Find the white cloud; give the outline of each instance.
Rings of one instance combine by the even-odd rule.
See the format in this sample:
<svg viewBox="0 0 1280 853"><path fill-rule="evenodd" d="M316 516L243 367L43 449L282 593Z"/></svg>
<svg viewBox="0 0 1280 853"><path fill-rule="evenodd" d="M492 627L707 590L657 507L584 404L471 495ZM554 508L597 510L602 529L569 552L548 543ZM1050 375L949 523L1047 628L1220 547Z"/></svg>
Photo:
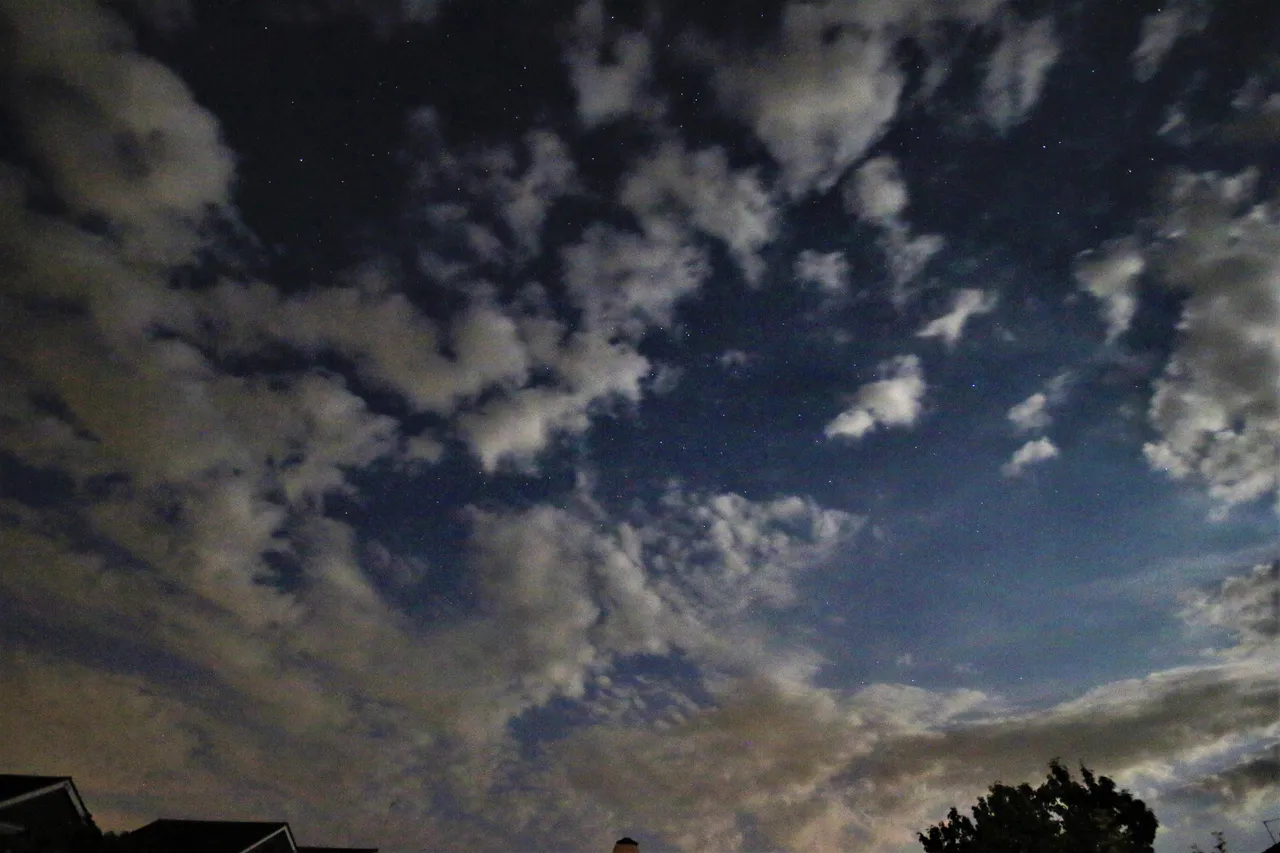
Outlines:
<svg viewBox="0 0 1280 853"><path fill-rule="evenodd" d="M1052 420L1047 410L1048 398L1042 391L1033 394L1023 401L1010 408L1006 416L1019 432L1030 432L1043 429L1049 425Z"/></svg>
<svg viewBox="0 0 1280 853"><path fill-rule="evenodd" d="M1007 477L1015 477L1019 476L1029 467L1057 457L1060 453L1055 444L1045 436L1027 442L1016 451L1007 463L1002 466L1001 471Z"/></svg>
<svg viewBox="0 0 1280 853"><path fill-rule="evenodd" d="M536 457L550 445L557 435L582 434L590 426L590 413L606 408L611 401L638 402L642 394L642 382L651 372L651 363L626 342L610 343L603 335L588 333L573 336L546 366L553 370L557 381L554 387L537 386L519 389L462 414L458 420L459 431L479 458L486 471L494 471L504 462L525 470L534 469Z"/></svg>
<svg viewBox="0 0 1280 853"><path fill-rule="evenodd" d="M1103 312L1107 325L1107 341L1114 341L1128 329L1137 308L1136 282L1146 268L1146 260L1139 246L1132 239L1113 242L1098 252L1087 253L1077 260L1074 272L1079 286L1102 303Z"/></svg>
<svg viewBox="0 0 1280 853"><path fill-rule="evenodd" d="M268 284L245 285L223 284L213 292L210 309L213 321L223 324L228 348L248 352L275 340L313 355L334 350L351 355L365 379L402 395L415 409L450 414L462 399L474 396L493 384L522 384L531 366L531 357L519 327L485 291L478 291L471 305L443 329L416 307L402 292L354 287L315 288L287 298ZM446 341L454 353L452 359L441 352Z"/></svg>
<svg viewBox="0 0 1280 853"><path fill-rule="evenodd" d="M525 137L530 160L527 170L521 175L500 180L496 190L502 216L526 254L535 256L540 248L540 234L550 206L556 199L569 193L576 185L576 170L568 149L556 135L547 131L532 131Z"/></svg>
<svg viewBox="0 0 1280 853"><path fill-rule="evenodd" d="M424 249L425 259L442 270L470 271L471 267L529 260L541 251L541 231L550 207L559 199L578 190L576 166L563 140L547 129L532 130L524 135L523 146L499 146L458 151L446 145L439 116L433 108L414 111L409 120L410 152L415 159L411 218L430 226L432 248Z"/></svg>
<svg viewBox="0 0 1280 853"><path fill-rule="evenodd" d="M631 32L612 34L606 23L606 14L602 0L585 0L577 11L571 42L566 51L565 61L569 68L570 78L577 96L578 115L584 126L591 128L638 112L647 117L656 117L662 111L659 102L645 94L652 71L651 44L644 34ZM601 58L607 45L615 60L609 63Z"/></svg>
<svg viewBox="0 0 1280 853"><path fill-rule="evenodd" d="M1049 73L1061 53L1054 31L1052 17L1026 22L1010 16L1005 23L1003 38L989 59L981 95L982 113L994 127L1003 132L1024 120L1039 98Z"/></svg>
<svg viewBox="0 0 1280 853"><path fill-rule="evenodd" d="M1201 31L1207 23L1208 16L1203 10L1196 8L1198 4L1173 2L1143 18L1139 42L1132 55L1135 77L1140 81L1148 81L1156 75L1160 66L1179 38L1187 34Z"/></svg>
<svg viewBox="0 0 1280 853"><path fill-rule="evenodd" d="M179 78L157 62L130 49L130 34L120 21L95 3L55 0L45 3L5 0L1 5L9 31L6 69L11 107L32 151L44 167L60 198L76 213L94 213L104 217L132 252L177 262L196 245L196 229L211 206L225 204L233 167L231 154L220 141L216 119L196 103Z"/></svg>
<svg viewBox="0 0 1280 853"><path fill-rule="evenodd" d="M813 190L826 191L879 139L896 114L905 79L893 51L903 34L922 34L944 23L966 29L986 24L1000 7L1000 0L957 2L850 3L843 0L820 2L791 2L783 9L781 31L775 43L744 58L726 57L711 49L703 51L703 58L711 64L717 89L730 107L745 117L783 170L782 186L793 198ZM937 56L929 71L935 82L947 73L947 62Z"/></svg>
<svg viewBox="0 0 1280 853"><path fill-rule="evenodd" d="M583 308L592 327L598 327L611 335L618 331L634 339L650 326L664 327L673 323L676 305L696 292L710 272L710 265L704 251L690 243L683 229L665 220L655 220L645 234L636 234L598 225L588 228L581 242L564 249L565 282L576 303Z"/></svg>
<svg viewBox="0 0 1280 853"><path fill-rule="evenodd" d="M1280 635L1280 615L1277 611L1275 595L1280 594L1280 578L1272 564L1259 564L1249 572L1231 576L1214 588L1190 590L1182 596L1183 608L1180 615L1191 626L1213 628L1230 632L1233 641L1230 647L1231 654L1245 654L1275 646Z"/></svg>
<svg viewBox="0 0 1280 853"><path fill-rule="evenodd" d="M895 159L886 154L867 161L855 171L844 187L844 202L846 209L855 215L886 227L898 221L908 204L908 191Z"/></svg>
<svg viewBox="0 0 1280 853"><path fill-rule="evenodd" d="M748 117L755 131L784 170L783 186L794 197L812 189L828 190L848 166L855 162L882 133L896 113L904 79L894 60L892 41L882 30L839 31L835 38L824 41L823 32L840 23L839 11L828 5L793 4L786 6L779 46L743 64L717 62L714 79L723 97Z"/></svg>
<svg viewBox="0 0 1280 853"><path fill-rule="evenodd" d="M1210 174L1178 176L1160 215L1163 232L1169 239L1157 272L1164 284L1186 294L1177 345L1161 377L1156 382L1148 416L1159 437L1144 447L1151 464L1177 478L1192 478L1204 482L1224 508L1275 492L1280 468L1280 340L1280 228L1269 205L1251 205L1254 172L1232 177Z"/></svg>
<svg viewBox="0 0 1280 853"><path fill-rule="evenodd" d="M1042 390L1036 392L1010 408L1006 415L1017 433L1042 431L1052 423L1051 408L1061 405L1067 397L1069 385L1075 380L1071 371L1064 371L1045 383Z"/></svg>
<svg viewBox="0 0 1280 853"><path fill-rule="evenodd" d="M99 239L68 219L30 209L21 189L35 179L9 167L0 172L0 246L9 270L0 334L0 446L21 461L66 475L78 500L37 508L0 496L0 595L28 641L0 652L0 731L22 730L25 737L0 739L0 766L38 771L62 763L115 829L164 813L285 819L331 843L379 843L390 849L563 849L638 820L675 846L712 852L742 847L744 825L789 850L886 849L992 781L1033 775L1053 753L1109 762L1106 771L1136 774L1187 758L1242 750L1274 724L1274 665L1255 581L1237 579L1186 601L1189 621L1237 629L1237 646L1202 664L1108 686L1046 710L1007 712L999 696L885 685L850 694L816 687L823 662L802 637L777 630L818 572L847 569L863 519L789 495L700 494L674 487L659 501L615 517L580 493L561 506L474 510L467 516L461 564L472 600L440 602L442 617L425 620L395 602L440 575L437 559L366 541L335 512L335 495L357 496L358 470L440 458L442 437L465 439L489 468L536 457L558 434L582 432L595 411L638 401L652 366L638 346L650 329L674 325L679 302L697 292L709 271L690 226L733 243L734 226L653 214L639 232L592 228L563 257L574 326L557 318L534 286L508 302L464 273L446 282L462 307L448 320L431 319L389 274L285 292L265 281L190 291L169 286L171 268L190 259L206 207L225 203L231 164L211 121L168 73L124 49L125 33L95 5L58 0L24 6L2 0L26 28L57 16L67 31L31 35L54 43L48 56L18 56L14 67L61 81L94 110L38 103L15 113L71 213L97 212L121 239ZM470 264L521 262L536 245L547 203L568 181L553 137L532 135L521 150L485 154L495 176L423 214L466 233ZM828 432L855 436L918 420L926 384L916 357L890 360ZM1250 261L1225 292L1267 307L1254 276L1273 254L1248 216L1217 243L1211 214L1177 233L1205 263ZM125 175L98 148L104 129L157 132L152 176ZM585 720L525 757L512 720L557 699ZM370 385L432 424L413 438L359 395ZM668 655L689 681L628 679L628 655ZM455 174L479 181L480 163L439 151L438 194ZM293 356L323 353L345 373L282 366ZM1204 320L1194 287L1186 333L1194 339ZM1244 790L1225 769L1215 781L1229 799ZM53 658L51 637L83 639ZM69 307L53 320L37 306L51 302ZM68 133L42 148L53 124ZM85 661L130 661L108 671ZM1252 311L1253 332L1272 333Z"/></svg>
<svg viewBox="0 0 1280 853"><path fill-rule="evenodd" d="M867 161L845 181L842 193L843 206L850 213L882 228L878 243L883 251L891 280L890 299L901 310L913 293L912 283L946 243L940 235L913 235L910 223L902 216L908 205L908 189L896 160L887 154Z"/></svg>
<svg viewBox="0 0 1280 853"><path fill-rule="evenodd" d="M945 247L944 237L931 234L912 236L907 227L899 225L888 229L883 233L879 242L884 251L891 278L891 300L900 310L916 291L913 283L935 255Z"/></svg>
<svg viewBox="0 0 1280 853"><path fill-rule="evenodd" d="M948 348L954 347L971 317L992 312L998 304L998 296L993 293L977 289L964 288L956 292L950 312L929 322L916 333L917 337L929 338L934 337L942 339Z"/></svg>
<svg viewBox="0 0 1280 853"><path fill-rule="evenodd" d="M760 252L776 235L778 214L771 194L764 189L754 170L732 172L725 152L717 146L692 153L675 143L666 143L652 156L635 167L625 180L619 194L619 201L639 217L647 230L657 230L659 223L667 223L666 228L687 226L724 242L749 283L757 284L764 270Z"/></svg>
<svg viewBox="0 0 1280 853"><path fill-rule="evenodd" d="M853 396L852 405L827 425L823 433L829 438L860 439L880 426L908 427L913 425L922 411L922 401L926 387L919 358L911 355L894 358L881 364L880 371L884 378L863 386Z"/></svg>
<svg viewBox="0 0 1280 853"><path fill-rule="evenodd" d="M838 295L846 292L849 284L849 266L843 252L838 251L822 253L806 249L799 252L794 265L794 274L800 281L816 285L823 292L830 295Z"/></svg>

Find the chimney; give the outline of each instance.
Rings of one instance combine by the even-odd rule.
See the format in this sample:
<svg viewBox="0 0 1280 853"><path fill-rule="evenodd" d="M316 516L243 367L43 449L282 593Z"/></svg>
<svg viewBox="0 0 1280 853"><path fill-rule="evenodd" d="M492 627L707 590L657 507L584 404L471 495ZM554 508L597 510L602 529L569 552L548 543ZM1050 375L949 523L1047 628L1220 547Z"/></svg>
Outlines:
<svg viewBox="0 0 1280 853"><path fill-rule="evenodd" d="M615 843L612 853L639 853L639 846L637 842L629 837L623 837Z"/></svg>

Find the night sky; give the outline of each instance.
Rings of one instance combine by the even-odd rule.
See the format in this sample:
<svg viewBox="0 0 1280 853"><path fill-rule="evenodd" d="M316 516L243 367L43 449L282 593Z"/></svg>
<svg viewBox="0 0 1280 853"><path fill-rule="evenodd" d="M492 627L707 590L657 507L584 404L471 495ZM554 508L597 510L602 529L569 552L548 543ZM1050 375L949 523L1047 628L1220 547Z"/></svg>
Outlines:
<svg viewBox="0 0 1280 853"><path fill-rule="evenodd" d="M1148 801L1162 822L1158 851L1183 851L1221 829L1240 853L1270 844L1260 820L1280 816L1280 663L1270 564L1280 553L1280 8L1273 0L699 0L0 0L0 732L0 772L72 775L104 829L126 830L160 816L290 820L301 843L377 845L388 851L603 851L628 834L648 853L899 851L918 849L914 834L995 782L1036 781L1053 757L1109 775Z"/></svg>

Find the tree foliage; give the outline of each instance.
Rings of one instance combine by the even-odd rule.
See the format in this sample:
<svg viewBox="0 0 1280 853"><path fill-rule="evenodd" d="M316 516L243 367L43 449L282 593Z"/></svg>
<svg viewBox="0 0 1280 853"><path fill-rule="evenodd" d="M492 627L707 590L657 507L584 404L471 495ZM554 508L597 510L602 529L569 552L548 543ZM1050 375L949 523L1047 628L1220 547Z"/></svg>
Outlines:
<svg viewBox="0 0 1280 853"><path fill-rule="evenodd" d="M918 836L925 853L1151 853L1158 821L1146 804L1104 776L1097 777L1082 765L1080 782L1055 760L1050 763L1048 778L1036 789L1025 783L1016 787L995 783L971 810L973 816L961 815L953 806L946 819Z"/></svg>

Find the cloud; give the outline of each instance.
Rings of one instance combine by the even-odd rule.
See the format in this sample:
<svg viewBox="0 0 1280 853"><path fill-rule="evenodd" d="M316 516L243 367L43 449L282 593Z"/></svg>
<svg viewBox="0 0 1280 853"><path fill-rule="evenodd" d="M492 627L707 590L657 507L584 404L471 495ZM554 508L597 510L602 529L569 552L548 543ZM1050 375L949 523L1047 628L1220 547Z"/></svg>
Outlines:
<svg viewBox="0 0 1280 853"><path fill-rule="evenodd" d="M970 803L996 779L1011 784L1042 777L1049 756L1069 756L1134 787L1161 812L1160 791L1175 791L1192 768L1227 758L1242 743L1257 743L1273 724L1277 693L1267 656L1254 655L1236 662L1177 668L1108 684L1040 710L1009 710L1001 698L970 690L938 691L883 683L845 694L765 680L720 682L713 687L710 705L688 708L661 722L652 718L581 728L548 748L546 785L574 802L590 801L615 820L631 818L685 849L736 850L748 845L747 825L763 835L757 842L785 848L899 850L914 844L914 831L943 816L948 806Z"/></svg>
<svg viewBox="0 0 1280 853"><path fill-rule="evenodd" d="M703 49L701 57L710 63L716 88L728 105L747 120L783 171L782 186L793 198L813 190L826 191L881 137L897 112L906 79L893 50L905 34L923 36L920 42L931 45L946 41L945 30L964 31L987 23L1001 4L996 0L957 3L911 2L896 4L858 4L837 2L789 3L783 8L780 33L774 43L746 57L725 57L716 49ZM934 61L929 71L934 78L946 76L946 61ZM1033 78L1030 61L1022 60L1023 76Z"/></svg>
<svg viewBox="0 0 1280 853"><path fill-rule="evenodd" d="M1055 36L1052 16L1033 21L1024 22L1011 15L1006 20L1002 39L989 59L981 93L982 114L997 130L1006 131L1024 120L1039 98L1050 71L1060 55L1061 49Z"/></svg>
<svg viewBox="0 0 1280 853"><path fill-rule="evenodd" d="M17 125L63 201L76 213L102 216L131 253L178 261L195 247L196 229L211 207L225 204L233 166L231 154L220 141L216 120L195 102L180 79L162 65L132 50L130 33L118 19L89 0L52 0L48 3L5 0L0 6L6 20L8 105L18 119Z"/></svg>
<svg viewBox="0 0 1280 853"><path fill-rule="evenodd" d="M998 295L983 290L964 288L956 292L950 312L929 322L916 333L917 337L942 339L948 348L955 347L968 321L974 316L989 313L994 310L998 303Z"/></svg>
<svg viewBox="0 0 1280 853"><path fill-rule="evenodd" d="M1275 646L1280 635L1280 610L1275 596L1280 595L1280 577L1276 573L1276 564L1258 564L1248 573L1230 576L1215 588L1190 590L1182 596L1183 606L1180 617L1191 626L1224 630L1230 633L1233 641L1230 647L1233 654L1248 653Z"/></svg>
<svg viewBox="0 0 1280 853"><path fill-rule="evenodd" d="M1199 4L1189 2L1185 3L1173 3L1143 18L1139 42L1132 54L1134 74L1139 81L1146 82L1155 76L1164 60L1179 38L1187 34L1199 32L1206 26L1208 16Z"/></svg>
<svg viewBox="0 0 1280 853"><path fill-rule="evenodd" d="M827 573L856 571L863 518L794 494L739 494L672 486L659 498L609 510L584 487L556 502L484 503L447 519L429 503L402 508L449 527L457 551L425 556L343 519L368 511L360 488L374 475L431 464L460 442L489 470L532 464L560 437L582 434L595 417L639 401L658 366L645 340L678 324L681 301L695 297L711 272L700 234L723 240L745 270L775 232L759 178L730 169L724 154L661 148L636 176L634 228L594 225L548 258L543 227L556 200L578 191L562 140L537 130L514 146L462 152L420 137L408 230L423 229L421 266L398 275L377 263L330 280L174 286L171 275L205 247L204 218L228 204L233 162L212 119L170 73L128 48L127 32L96 4L0 0L15 37L9 87L31 97L14 111L37 168L1 167L0 445L8 463L47 471L61 486L35 503L0 495L0 595L9 642L0 654L0 730L26 733L0 741L0 766L35 772L73 772L99 815L123 829L161 813L290 820L320 843L379 843L390 849L589 848L623 822L641 822L676 848L728 851L763 838L786 849L889 849L993 780L1036 775L1049 755L1078 755L1139 780L1222 777L1215 789L1248 799L1247 770L1229 765L1274 729L1274 660L1254 578L1237 579L1185 599L1189 622L1235 629L1235 646L1190 666L1112 684L1046 709L1022 709L980 690L928 690L886 683L855 691L826 688L828 662L787 625ZM919 358L890 359L827 430L851 437L918 421L926 388ZM889 3L878 33L929 7ZM843 277L838 256L814 256L822 276ZM559 259L564 279L528 285ZM1172 238L1201 240L1213 215ZM438 314L428 300L442 294L452 309ZM1223 237L1224 264L1241 246ZM841 124L817 104L814 121ZM26 93L31 77L57 83Z"/></svg>
<svg viewBox="0 0 1280 853"><path fill-rule="evenodd" d="M676 143L666 143L653 155L636 166L626 178L619 193L619 201L639 217L645 230L654 230L658 223L670 223L667 227L685 225L724 242L749 283L757 284L765 268L759 252L776 236L778 214L772 196L761 184L754 170L733 173L724 150L715 147L691 153Z"/></svg>
<svg viewBox="0 0 1280 853"><path fill-rule="evenodd" d="M1010 408L1006 416L1018 433L1041 431L1052 423L1051 408L1061 405L1066 398L1069 385L1075 380L1071 371L1063 371L1044 384L1043 389L1032 394L1024 400Z"/></svg>
<svg viewBox="0 0 1280 853"><path fill-rule="evenodd" d="M1021 475L1029 466L1041 463L1059 456L1059 451L1056 445L1049 439L1044 436L1027 442L1015 452L1008 462L1002 466L1001 470L1005 477L1016 477Z"/></svg>
<svg viewBox="0 0 1280 853"><path fill-rule="evenodd" d="M854 173L844 188L844 202L846 209L858 216L883 226L888 226L898 221L908 204L907 188L895 159L887 155L881 155L867 161Z"/></svg>
<svg viewBox="0 0 1280 853"><path fill-rule="evenodd" d="M526 387L490 401L460 415L458 419L459 432L479 458L486 471L495 471L503 462L524 470L532 470L538 457L558 436L584 433L589 426L591 413L606 410L612 402L638 402L642 394L642 382L651 372L651 363L626 342L611 343L602 335L595 333L573 335L563 346L557 347L546 366L555 373L555 386Z"/></svg>
<svg viewBox="0 0 1280 853"><path fill-rule="evenodd" d="M602 0L585 0L576 13L571 41L566 50L565 60L577 98L578 117L584 126L590 128L637 113L649 118L657 118L661 112L660 102L645 95L652 72L652 46L643 33L627 32L614 35L609 32ZM612 61L603 58L606 51L612 55Z"/></svg>
<svg viewBox="0 0 1280 853"><path fill-rule="evenodd" d="M802 282L817 285L822 292L831 295L843 294L847 291L849 284L849 266L843 252L836 251L827 253L821 253L807 249L801 251L796 258L794 265L794 275Z"/></svg>
<svg viewBox="0 0 1280 853"><path fill-rule="evenodd" d="M711 272L705 251L690 243L683 229L665 220L653 220L644 234L620 231L607 226L595 225L588 228L580 242L564 249L565 283L575 301L585 311L591 327L599 327L611 335L618 333L634 338L650 327L666 327L674 321L674 312L679 302L692 296Z"/></svg>
<svg viewBox="0 0 1280 853"><path fill-rule="evenodd" d="M499 146L458 151L446 145L440 119L434 108L422 108L409 117L409 153L414 159L412 217L431 227L432 254L437 256L436 263L446 270L451 263L468 272L472 266L529 260L541 251L541 230L552 204L578 189L576 166L565 143L549 130L539 129L526 132L522 146Z"/></svg>
<svg viewBox="0 0 1280 853"><path fill-rule="evenodd" d="M827 425L823 433L829 438L861 439L879 426L911 427L922 412L922 401L926 388L919 357L910 355L898 357L882 363L878 369L884 378L863 386L853 396L852 405Z"/></svg>
<svg viewBox="0 0 1280 853"><path fill-rule="evenodd" d="M1046 756L1069 756L1130 786L1159 779L1179 765L1229 753L1242 737L1257 739L1272 722L1276 688L1257 658L1238 667L1195 667L1157 672L1144 678L1113 682L1045 710L1010 714L988 713L984 718L938 730L884 738L882 747L849 768L849 800L860 803L871 818L865 824L880 849L912 841L907 827L920 827L940 817L948 805L969 803L995 779L1010 784L1042 774Z"/></svg>
<svg viewBox="0 0 1280 853"><path fill-rule="evenodd" d="M841 23L839 13L830 5L789 4L784 11L779 45L743 63L715 63L714 80L723 98L746 116L783 171L783 187L794 197L811 189L828 190L883 132L896 113L904 80L894 60L891 41L883 31L848 29L825 41L823 32Z"/></svg>
<svg viewBox="0 0 1280 853"><path fill-rule="evenodd" d="M911 284L946 243L940 235L913 235L910 224L903 216L909 201L907 187L896 160L887 154L867 161L845 181L842 191L842 200L846 211L883 228L878 243L884 254L891 280L890 299L900 310L912 294Z"/></svg>
<svg viewBox="0 0 1280 853"><path fill-rule="evenodd" d="M1019 432L1030 432L1044 429L1053 421L1047 411L1048 397L1042 392L1037 392L1009 409L1007 417Z"/></svg>
<svg viewBox="0 0 1280 853"><path fill-rule="evenodd" d="M1074 272L1080 287L1088 292L1102 304L1103 314L1107 324L1107 340L1111 343L1128 329L1137 308L1136 283L1146 267L1146 260L1139 246L1132 240L1115 241L1098 252L1087 253L1077 260Z"/></svg>
<svg viewBox="0 0 1280 853"><path fill-rule="evenodd" d="M1148 416L1159 437L1144 447L1149 463L1173 477L1201 480L1224 509L1275 492L1280 465L1280 383L1280 297L1273 285L1280 270L1280 231L1268 205L1251 203L1255 173L1247 172L1232 178L1212 173L1178 175L1160 212L1160 225L1169 242L1158 262L1158 276L1165 285L1185 295L1176 347L1155 387Z"/></svg>
<svg viewBox="0 0 1280 853"><path fill-rule="evenodd" d="M597 224L588 228L580 242L562 249L565 287L574 306L582 312L578 331L569 334L565 324L554 317L541 290L528 293L525 316L516 327L531 362L544 374L536 384L526 384L523 376L508 385L504 392L458 415L456 428L489 472L505 464L529 471L538 457L558 436L581 434L590 426L590 415L640 401L644 382L655 366L636 349L648 330L671 325L678 302L695 294L711 270L704 251L691 243L684 229L664 218L655 218L640 235Z"/></svg>
<svg viewBox="0 0 1280 853"><path fill-rule="evenodd" d="M1244 817L1253 826L1273 809L1276 797L1280 792L1280 760L1275 757L1273 748L1272 752L1249 755L1245 759L1223 770L1203 776L1173 793L1170 798L1175 803L1186 802L1220 814L1224 812L1236 818Z"/></svg>

